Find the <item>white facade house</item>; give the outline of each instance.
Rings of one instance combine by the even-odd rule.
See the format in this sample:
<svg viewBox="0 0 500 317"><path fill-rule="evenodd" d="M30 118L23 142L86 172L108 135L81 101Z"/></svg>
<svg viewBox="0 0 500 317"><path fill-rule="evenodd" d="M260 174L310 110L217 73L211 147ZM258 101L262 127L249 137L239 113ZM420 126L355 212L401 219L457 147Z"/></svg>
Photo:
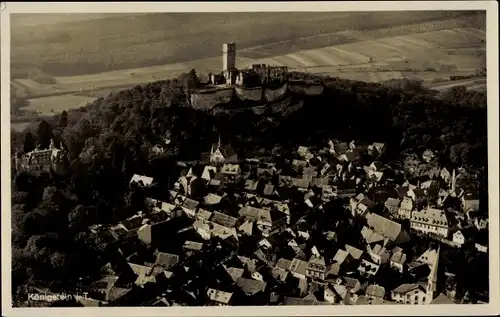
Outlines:
<svg viewBox="0 0 500 317"><path fill-rule="evenodd" d="M449 230L449 224L445 212L442 210L432 208L428 208L420 211L413 211L410 221L410 225L411 229L425 233L429 233L436 234L447 238Z"/></svg>
<svg viewBox="0 0 500 317"><path fill-rule="evenodd" d="M413 203L412 199L408 197L404 197L399 207L397 215L398 215L398 218L405 219L410 219L411 217L411 213L413 209Z"/></svg>
<svg viewBox="0 0 500 317"><path fill-rule="evenodd" d="M459 246L462 246L465 242L465 238L462 232L459 230L453 234L453 242Z"/></svg>
<svg viewBox="0 0 500 317"><path fill-rule="evenodd" d="M391 291L391 299L396 302L402 304L424 304L428 301L426 289L423 285L416 283L411 284L404 284Z"/></svg>

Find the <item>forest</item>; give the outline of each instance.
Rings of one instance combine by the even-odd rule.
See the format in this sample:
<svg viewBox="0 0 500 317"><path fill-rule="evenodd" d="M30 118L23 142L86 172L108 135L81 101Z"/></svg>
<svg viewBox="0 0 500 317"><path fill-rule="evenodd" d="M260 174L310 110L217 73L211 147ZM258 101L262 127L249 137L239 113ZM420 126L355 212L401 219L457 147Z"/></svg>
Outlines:
<svg viewBox="0 0 500 317"><path fill-rule="evenodd" d="M215 114L190 108L187 103L186 93L199 83L193 71L175 79L155 82L114 93L80 109L68 111L36 123L21 132L12 132L11 143L12 157L31 151L37 146L47 148L51 139L68 153L69 174L63 176L52 174L41 177L32 177L12 170L12 290L14 295L25 294L26 287L37 285L66 290L74 289L81 281L92 280L113 255L115 246L102 237L89 232L88 226L98 223L112 224L133 214L143 207L145 195L161 200L178 175L177 161L199 160L201 152L210 151L210 144L216 141L219 135L224 143L231 143L241 156L250 157L265 153L290 152L300 145L323 147L328 139L357 140L364 142L387 142L389 150L388 156L397 160L403 152L419 153L429 148L437 153L440 163L445 166L470 166L486 173L487 155L486 97L477 94L457 90L440 99L418 89L408 90L397 85L387 86L321 76L325 90L322 95L313 97L294 95L290 96L305 103L301 109L287 116L280 113L257 115L252 112ZM147 193L136 187L129 187L129 181L133 174L153 176L157 184ZM151 149L156 145L162 145L166 150L159 154Z"/></svg>

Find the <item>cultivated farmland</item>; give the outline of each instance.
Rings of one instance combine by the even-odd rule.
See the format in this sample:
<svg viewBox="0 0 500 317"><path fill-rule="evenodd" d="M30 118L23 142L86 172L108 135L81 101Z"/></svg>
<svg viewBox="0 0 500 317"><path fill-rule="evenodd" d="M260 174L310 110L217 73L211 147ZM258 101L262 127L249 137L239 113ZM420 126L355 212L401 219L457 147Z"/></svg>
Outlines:
<svg viewBox="0 0 500 317"><path fill-rule="evenodd" d="M486 46L485 14L472 12L461 14L449 12L386 12L380 13L384 18L373 19L368 13L282 13L277 17L273 14L200 15L195 25L206 23L203 28L195 28L193 17L187 14L171 15L147 15L117 17L65 24L64 32L72 36L61 35L61 29L49 25L36 29L28 28L13 30L12 61L14 94L19 98L31 99L30 109L43 113L81 106L94 98L106 95L110 92L153 81L175 77L194 68L200 74L221 71L221 43L228 41L237 41L237 68L244 68L253 63L287 65L290 69L371 82L383 82L390 79L404 78L422 80L426 86L438 90L445 90L456 85L464 85L471 89L484 90L486 83L484 75ZM54 82L43 82L22 74L33 74L33 68ZM450 76L469 76L467 80L450 81ZM98 28L103 32L89 35L81 32ZM107 28L101 28L106 20ZM47 45L51 38L55 42ZM214 27L209 33L208 26Z"/></svg>

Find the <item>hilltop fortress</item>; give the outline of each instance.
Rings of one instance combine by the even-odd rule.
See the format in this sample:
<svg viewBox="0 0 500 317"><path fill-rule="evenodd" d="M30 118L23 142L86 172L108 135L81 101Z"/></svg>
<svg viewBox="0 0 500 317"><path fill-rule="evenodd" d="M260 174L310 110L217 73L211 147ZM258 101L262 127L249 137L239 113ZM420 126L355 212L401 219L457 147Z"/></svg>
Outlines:
<svg viewBox="0 0 500 317"><path fill-rule="evenodd" d="M267 107L273 105L275 109L282 109L287 107L286 102L287 92L309 95L320 95L323 91L323 86L318 83L312 83L301 81L291 79L287 66L277 66L262 64L253 64L246 68L239 71L236 67L236 43L226 43L222 45L222 69L220 73L216 74L210 73L208 76L208 83L201 88L190 93L189 100L192 107L197 109L212 110L217 106L227 104L233 101L244 103L251 108L257 107L255 112L265 112Z"/></svg>

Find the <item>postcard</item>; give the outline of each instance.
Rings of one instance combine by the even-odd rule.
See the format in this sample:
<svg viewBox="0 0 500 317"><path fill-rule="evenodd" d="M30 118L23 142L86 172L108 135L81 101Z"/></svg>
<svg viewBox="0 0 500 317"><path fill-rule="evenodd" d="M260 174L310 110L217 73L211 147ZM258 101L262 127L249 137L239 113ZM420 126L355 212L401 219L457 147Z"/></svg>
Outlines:
<svg viewBox="0 0 500 317"><path fill-rule="evenodd" d="M498 105L498 8L496 2L486 1L301 2L53 3L1 3L2 154L2 316L58 315L171 316L467 315L499 314Z"/></svg>

